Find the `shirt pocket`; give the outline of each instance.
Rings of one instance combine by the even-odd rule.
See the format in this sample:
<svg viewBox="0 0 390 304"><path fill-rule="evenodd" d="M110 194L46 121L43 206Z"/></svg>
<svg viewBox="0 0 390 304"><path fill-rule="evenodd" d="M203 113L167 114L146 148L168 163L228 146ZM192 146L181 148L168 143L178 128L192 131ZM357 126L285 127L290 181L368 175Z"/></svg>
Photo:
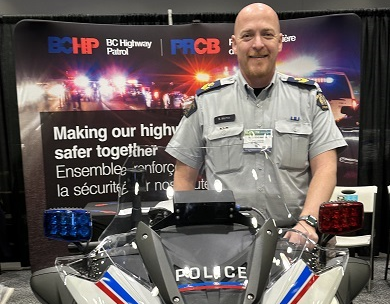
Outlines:
<svg viewBox="0 0 390 304"><path fill-rule="evenodd" d="M279 163L279 168L284 169L306 169L309 164L309 157L308 157L310 137L312 133L312 128L310 124L293 121L275 121L275 137L273 150Z"/></svg>
<svg viewBox="0 0 390 304"><path fill-rule="evenodd" d="M207 155L206 161L208 161L211 170L218 174L219 173L231 173L240 170L243 166L243 148L242 135L244 128L243 124L230 124L222 126L213 127L207 137L208 142Z"/></svg>

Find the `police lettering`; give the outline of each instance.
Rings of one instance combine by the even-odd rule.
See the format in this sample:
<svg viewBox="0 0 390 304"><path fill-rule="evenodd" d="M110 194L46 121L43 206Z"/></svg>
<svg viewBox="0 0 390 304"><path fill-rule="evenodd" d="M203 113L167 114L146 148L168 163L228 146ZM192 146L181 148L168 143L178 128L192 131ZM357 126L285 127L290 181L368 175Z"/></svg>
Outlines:
<svg viewBox="0 0 390 304"><path fill-rule="evenodd" d="M195 40L193 39L175 39L171 40L171 54L175 56L180 49L182 54L197 54L201 55L206 54L216 54L220 53L220 43L219 39L213 38L199 38Z"/></svg>
<svg viewBox="0 0 390 304"><path fill-rule="evenodd" d="M238 267L236 268L232 266L228 266L224 267L216 266L211 270L206 267L201 268L197 267L188 267L181 269L177 269L175 272L176 277L176 281L178 281L182 278L193 279L191 280L202 279L218 279L222 277L222 275L227 278L233 278L236 276L241 279L247 279L246 267Z"/></svg>

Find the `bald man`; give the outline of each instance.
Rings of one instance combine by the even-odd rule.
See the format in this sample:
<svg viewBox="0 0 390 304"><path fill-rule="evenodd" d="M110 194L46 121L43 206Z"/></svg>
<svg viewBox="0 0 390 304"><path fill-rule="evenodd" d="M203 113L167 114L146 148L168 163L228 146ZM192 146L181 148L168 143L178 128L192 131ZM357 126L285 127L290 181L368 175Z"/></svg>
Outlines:
<svg viewBox="0 0 390 304"><path fill-rule="evenodd" d="M336 150L347 145L335 123L329 104L317 83L308 79L296 78L282 74L276 70L277 55L282 51L282 35L277 14L270 6L260 3L253 3L243 8L237 15L232 36L232 47L238 61L239 71L233 76L218 80L199 89L193 101L187 108L176 132L165 150L177 159L174 177L174 190L193 190L201 170L205 171L209 189L219 188L232 190L238 204L255 207L275 219L279 227L295 227L317 242L316 224L320 204L329 200L336 183L337 160Z"/></svg>

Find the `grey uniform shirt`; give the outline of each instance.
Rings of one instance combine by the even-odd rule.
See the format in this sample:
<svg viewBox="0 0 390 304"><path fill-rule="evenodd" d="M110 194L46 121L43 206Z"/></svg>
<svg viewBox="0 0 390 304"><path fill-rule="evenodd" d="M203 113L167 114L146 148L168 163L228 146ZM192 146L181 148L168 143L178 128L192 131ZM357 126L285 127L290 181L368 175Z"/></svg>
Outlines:
<svg viewBox="0 0 390 304"><path fill-rule="evenodd" d="M214 189L215 180L221 181L223 188L233 191L237 204L244 206L253 206L273 217L280 226L294 225L304 203L310 180L309 160L321 153L333 149L346 146L344 138L336 125L328 102L323 97L317 83L286 76L276 72L270 85L256 97L252 89L239 72L234 76L220 80L212 86L197 94L191 112L183 117L175 134L169 142L166 151L174 157L190 167L205 170L209 189ZM243 133L249 129L273 129L272 148L267 152L245 152L243 146Z"/></svg>

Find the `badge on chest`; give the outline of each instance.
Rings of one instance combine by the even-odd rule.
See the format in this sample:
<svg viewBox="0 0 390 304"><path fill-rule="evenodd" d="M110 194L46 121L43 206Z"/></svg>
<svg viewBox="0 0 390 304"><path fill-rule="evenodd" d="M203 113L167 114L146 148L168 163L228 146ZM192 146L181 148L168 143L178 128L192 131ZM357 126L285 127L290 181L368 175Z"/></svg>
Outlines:
<svg viewBox="0 0 390 304"><path fill-rule="evenodd" d="M272 144L273 130L271 129L247 129L244 131L243 144L243 148L244 152L261 152L265 151L270 152L272 149Z"/></svg>

